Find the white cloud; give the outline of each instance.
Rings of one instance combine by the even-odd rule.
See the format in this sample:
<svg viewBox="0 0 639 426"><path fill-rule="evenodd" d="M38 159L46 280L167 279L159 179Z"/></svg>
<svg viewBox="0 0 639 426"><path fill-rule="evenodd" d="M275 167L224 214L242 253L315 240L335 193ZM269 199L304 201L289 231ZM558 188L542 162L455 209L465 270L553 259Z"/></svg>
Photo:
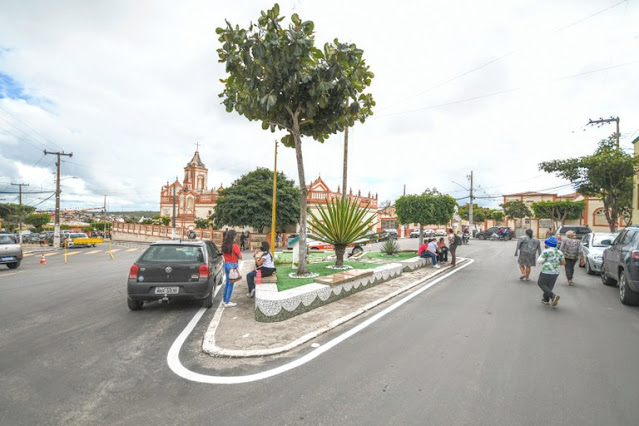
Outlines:
<svg viewBox="0 0 639 426"><path fill-rule="evenodd" d="M412 194L434 186L458 198L466 195L456 183L468 187L467 176L473 169L480 196L553 188L566 183L537 170L540 161L590 154L599 140L614 132L614 126L583 129L589 118L620 116L624 147L629 147L629 137L639 126L638 94L639 41L635 31L639 5L628 2L584 19L617 3L612 1L518 3L509 1L463 2L299 1L280 2L282 12L289 17L293 11L314 21L318 45L335 37L361 46L376 77L370 90L378 103L374 116L351 129L348 185L357 191L378 193L380 200L395 200L405 189ZM3 2L0 23L4 35L0 47L0 71L22 85L30 101L0 98L0 162L9 165L0 171L0 185L18 180L51 189L52 157L41 158L43 149L75 153L62 167L69 186L62 203L67 207L101 205L105 193L112 208L158 208L160 186L183 175L183 168L199 141L203 160L209 169L209 186L227 185L256 166L272 167L274 135L234 113L226 113L218 98L225 69L217 61L215 28L226 20L245 27L273 2L152 2L104 1L87 3L79 0L53 3L42 1ZM333 189L341 184L343 135L334 135L323 145L309 139L303 140L307 183L320 174ZM278 168L297 181L294 150L281 147ZM634 62L628 65L597 72L589 72Z"/></svg>

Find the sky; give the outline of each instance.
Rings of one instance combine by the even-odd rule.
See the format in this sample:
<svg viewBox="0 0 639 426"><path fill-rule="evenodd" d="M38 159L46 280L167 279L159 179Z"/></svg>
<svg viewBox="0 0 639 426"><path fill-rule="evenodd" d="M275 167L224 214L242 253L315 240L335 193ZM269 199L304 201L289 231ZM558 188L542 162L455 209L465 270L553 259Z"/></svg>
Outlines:
<svg viewBox="0 0 639 426"><path fill-rule="evenodd" d="M639 125L639 0L442 1L330 1L295 0L278 2L287 24L292 13L315 23L316 46L336 39L357 44L375 76L368 90L377 102L372 116L349 131L348 185L356 192L378 194L379 202L394 201L403 194L418 194L433 186L467 204L470 171L479 204L497 208L503 195L527 191L574 193L570 183L538 170L539 162L593 154L599 141L615 133L615 123L588 127L589 119L620 117L621 147L631 152ZM246 28L275 3L268 1L204 1L0 0L0 203L18 202L17 183L25 183L23 203L43 208L54 208L55 157L43 151L74 153L61 159L62 208L98 208L106 201L108 210L159 210L161 186L182 176L198 144L201 158L209 171L208 186L225 186L258 167L273 168L275 134L233 112L227 113L221 103L223 64L218 63L216 29L228 22ZM335 191L342 181L343 134L333 135L323 144L306 137L302 142L307 184L319 176ZM294 149L280 147L277 168L298 182Z"/></svg>

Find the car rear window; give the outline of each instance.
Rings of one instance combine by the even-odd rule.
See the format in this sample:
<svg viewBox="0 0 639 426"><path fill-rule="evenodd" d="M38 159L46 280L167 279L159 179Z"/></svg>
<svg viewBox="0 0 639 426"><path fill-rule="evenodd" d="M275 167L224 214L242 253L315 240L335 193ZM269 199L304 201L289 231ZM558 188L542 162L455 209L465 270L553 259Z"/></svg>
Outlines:
<svg viewBox="0 0 639 426"><path fill-rule="evenodd" d="M165 246L159 245L157 246L150 246L143 254L140 259L141 262L166 262L189 263L204 263L204 258L203 253L200 247L190 246Z"/></svg>

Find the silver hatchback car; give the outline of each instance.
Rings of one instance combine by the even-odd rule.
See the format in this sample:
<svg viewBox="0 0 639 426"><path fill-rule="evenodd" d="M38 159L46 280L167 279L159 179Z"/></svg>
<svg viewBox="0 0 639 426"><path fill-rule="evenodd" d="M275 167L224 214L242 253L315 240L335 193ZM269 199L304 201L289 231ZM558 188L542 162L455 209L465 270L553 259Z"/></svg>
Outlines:
<svg viewBox="0 0 639 426"><path fill-rule="evenodd" d="M614 233L590 233L584 236L581 241L581 253L580 266L585 267L588 274L593 275L596 273L600 273L603 260L603 251L610 246L620 232Z"/></svg>

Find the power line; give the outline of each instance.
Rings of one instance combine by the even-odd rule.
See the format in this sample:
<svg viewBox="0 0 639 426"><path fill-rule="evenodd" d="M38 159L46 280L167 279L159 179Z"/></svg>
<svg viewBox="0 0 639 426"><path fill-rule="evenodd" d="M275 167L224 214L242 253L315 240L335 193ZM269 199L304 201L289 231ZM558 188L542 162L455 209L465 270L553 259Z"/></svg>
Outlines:
<svg viewBox="0 0 639 426"><path fill-rule="evenodd" d="M16 120L21 123L28 128L32 130L35 134L40 136L41 138L59 148L59 149L63 149L61 147L46 137L18 118L5 109L1 107L0 106L0 110L4 111L7 114L12 117Z"/></svg>

